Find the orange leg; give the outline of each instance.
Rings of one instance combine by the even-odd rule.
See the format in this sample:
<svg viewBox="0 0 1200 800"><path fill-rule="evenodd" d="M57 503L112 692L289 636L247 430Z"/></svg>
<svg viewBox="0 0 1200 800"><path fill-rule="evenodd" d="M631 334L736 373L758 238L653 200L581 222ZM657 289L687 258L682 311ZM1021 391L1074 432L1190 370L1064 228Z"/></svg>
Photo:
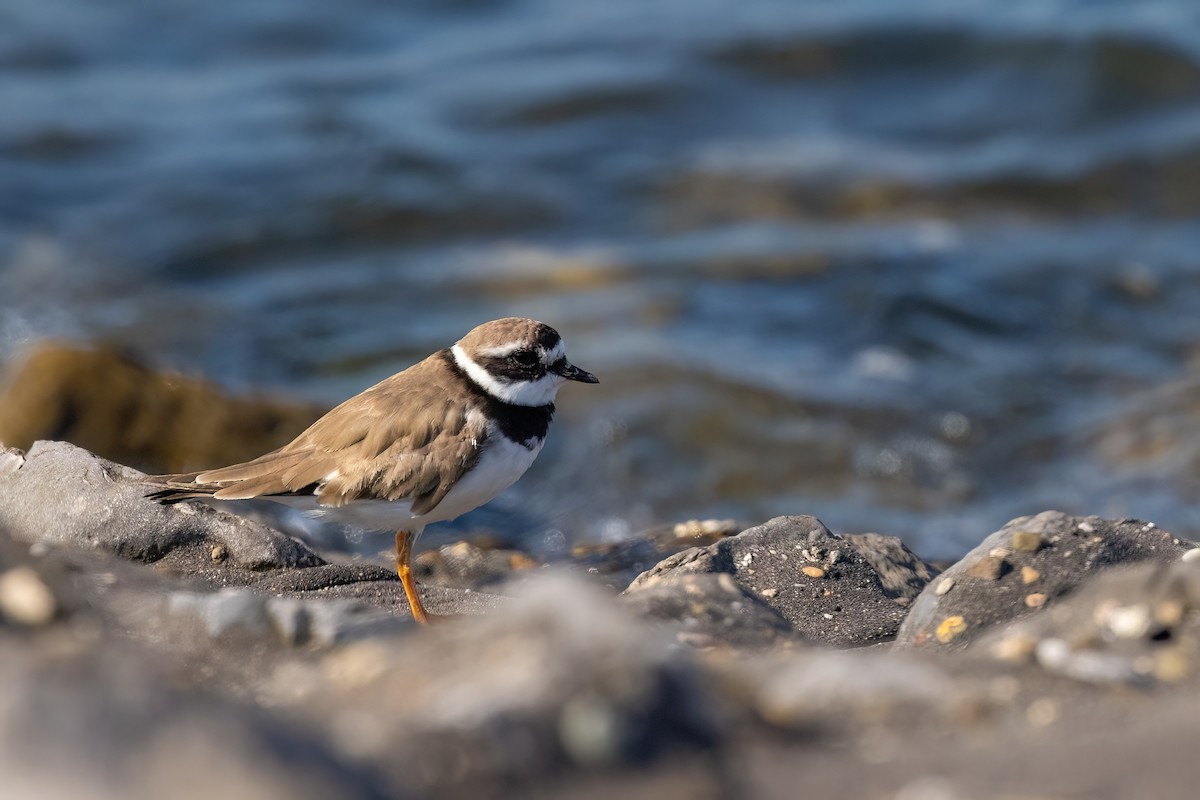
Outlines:
<svg viewBox="0 0 1200 800"><path fill-rule="evenodd" d="M408 601L413 616L416 622L423 625L429 625L429 618L417 592L417 585L412 573L411 565L412 545L412 533L401 530L395 534L397 571Z"/></svg>

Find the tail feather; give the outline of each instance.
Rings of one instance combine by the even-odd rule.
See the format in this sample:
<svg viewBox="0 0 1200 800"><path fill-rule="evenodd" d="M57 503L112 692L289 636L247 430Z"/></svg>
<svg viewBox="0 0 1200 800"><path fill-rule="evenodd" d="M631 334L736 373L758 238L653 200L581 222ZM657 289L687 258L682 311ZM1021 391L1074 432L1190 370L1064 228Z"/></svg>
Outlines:
<svg viewBox="0 0 1200 800"><path fill-rule="evenodd" d="M148 476L142 481L149 487L158 487L144 495L147 498L163 504L172 504L194 499L201 499L211 497L220 486L195 482L199 473L180 474L156 475Z"/></svg>
<svg viewBox="0 0 1200 800"><path fill-rule="evenodd" d="M197 500L212 497L212 489L207 490L196 488L171 487L146 494L146 498L165 505L173 505L177 503L182 503L186 500Z"/></svg>

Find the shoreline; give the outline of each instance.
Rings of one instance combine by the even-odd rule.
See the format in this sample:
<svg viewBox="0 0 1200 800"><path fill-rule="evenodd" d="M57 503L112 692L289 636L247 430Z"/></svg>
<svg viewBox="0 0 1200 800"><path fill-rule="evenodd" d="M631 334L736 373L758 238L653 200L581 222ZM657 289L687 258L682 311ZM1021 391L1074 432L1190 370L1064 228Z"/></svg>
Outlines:
<svg viewBox="0 0 1200 800"><path fill-rule="evenodd" d="M196 762L191 748L155 746L165 736L204 742L205 759L231 767L197 776L197 797L254 786L259 797L341 796L480 797L630 796L781 797L803 791L841 797L1186 796L1194 768L1183 754L1200 700L1200 549L1150 523L1046 513L1011 521L940 573L891 536L837 536L811 516L781 517L741 531L726 524L681 524L611 548L579 551L568 564L545 565L528 553L461 542L426 552L417 564L429 610L458 617L428 630L411 622L395 575L371 562L333 563L294 539L218 509L160 506L144 499L135 472L68 444L43 442L0 458L0 668L0 735L8 772L49 797L83 779L97 796L156 796L162 776ZM32 741L45 750L35 762L20 759ZM634 573L633 564L659 555L653 567ZM295 780L300 751L310 778Z"/></svg>

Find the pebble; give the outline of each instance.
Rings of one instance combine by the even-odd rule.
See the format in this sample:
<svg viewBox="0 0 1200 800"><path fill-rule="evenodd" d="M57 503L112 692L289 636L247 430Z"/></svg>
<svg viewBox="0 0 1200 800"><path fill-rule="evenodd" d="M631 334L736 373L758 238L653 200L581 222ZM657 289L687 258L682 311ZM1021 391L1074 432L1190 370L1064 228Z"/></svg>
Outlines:
<svg viewBox="0 0 1200 800"><path fill-rule="evenodd" d="M1013 533L1012 542L1014 549L1025 552L1037 552L1041 547L1043 542L1041 534L1033 531L1025 531L1021 530Z"/></svg>
<svg viewBox="0 0 1200 800"><path fill-rule="evenodd" d="M936 636L939 642L944 643L948 643L968 628L967 624L962 616L956 615L947 618L940 623L936 631Z"/></svg>
<svg viewBox="0 0 1200 800"><path fill-rule="evenodd" d="M774 587L765 589L760 592L761 596L768 599L774 599L778 594L778 590Z"/></svg>
<svg viewBox="0 0 1200 800"><path fill-rule="evenodd" d="M1182 622L1186 609L1183 603L1177 600L1167 600L1159 603L1155 606L1154 613L1154 620L1161 625L1169 627L1174 627Z"/></svg>
<svg viewBox="0 0 1200 800"><path fill-rule="evenodd" d="M1017 634L1009 636L995 643L992 648L992 656L998 659L1011 662L1025 662L1031 658L1037 646L1037 640L1030 636Z"/></svg>
<svg viewBox="0 0 1200 800"><path fill-rule="evenodd" d="M689 539L705 537L722 537L734 535L740 531L740 527L736 521L731 519L718 520L714 519L699 520L695 519L675 524L673 531L676 538L683 539Z"/></svg>
<svg viewBox="0 0 1200 800"><path fill-rule="evenodd" d="M1024 566L1021 571L1023 583L1027 585L1036 582L1041 576L1039 571L1029 566Z"/></svg>
<svg viewBox="0 0 1200 800"><path fill-rule="evenodd" d="M802 572L809 577L816 579L824 577L825 573L825 570L819 567L809 565L802 568Z"/></svg>
<svg viewBox="0 0 1200 800"><path fill-rule="evenodd" d="M1142 605L1120 607L1112 609L1107 616L1107 627L1118 639L1133 639L1142 637L1149 629L1151 620L1148 607Z"/></svg>
<svg viewBox="0 0 1200 800"><path fill-rule="evenodd" d="M215 563L222 563L228 556L228 551L225 545L221 544L217 544L212 548L211 555L211 560Z"/></svg>
<svg viewBox="0 0 1200 800"><path fill-rule="evenodd" d="M1181 560L1185 562L1192 562L1200 560L1200 546L1187 551L1181 555Z"/></svg>
<svg viewBox="0 0 1200 800"><path fill-rule="evenodd" d="M1177 682L1189 676L1192 669L1192 663L1188 655L1179 648L1173 647L1162 650L1155 659L1153 669L1154 677L1160 681L1170 683Z"/></svg>
<svg viewBox="0 0 1200 800"><path fill-rule="evenodd" d="M1048 596L1044 593L1031 593L1024 598L1025 605L1030 608L1040 608L1045 605Z"/></svg>
<svg viewBox="0 0 1200 800"><path fill-rule="evenodd" d="M534 569L540 566L539 562L531 557L523 553L517 552L509 556L509 564L510 568L517 571Z"/></svg>
<svg viewBox="0 0 1200 800"><path fill-rule="evenodd" d="M991 581L998 580L1006 571L1010 564L1002 558L989 555L978 560L967 569L965 575Z"/></svg>
<svg viewBox="0 0 1200 800"><path fill-rule="evenodd" d="M1059 718L1060 712L1059 705L1055 700L1048 698L1042 698L1032 702L1026 710L1026 717L1032 726L1039 727L1046 727L1055 722Z"/></svg>
<svg viewBox="0 0 1200 800"><path fill-rule="evenodd" d="M944 596L954 587L955 583L954 578L943 578L935 590L935 594L938 596Z"/></svg>
<svg viewBox="0 0 1200 800"><path fill-rule="evenodd" d="M57 610L57 602L52 592L32 568L23 566L11 569L0 576L0 614L13 622L29 626L40 626L49 623L53 618Z"/></svg>

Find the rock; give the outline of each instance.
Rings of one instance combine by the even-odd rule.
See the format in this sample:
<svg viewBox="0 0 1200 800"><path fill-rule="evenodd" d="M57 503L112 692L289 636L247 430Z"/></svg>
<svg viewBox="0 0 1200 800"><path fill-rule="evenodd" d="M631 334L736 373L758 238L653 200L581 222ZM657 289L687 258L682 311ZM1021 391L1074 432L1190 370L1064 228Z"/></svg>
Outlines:
<svg viewBox="0 0 1200 800"><path fill-rule="evenodd" d="M675 524L672 529L675 539L692 546L711 543L725 537L735 535L743 529L734 519L713 519L697 520L693 519Z"/></svg>
<svg viewBox="0 0 1200 800"><path fill-rule="evenodd" d="M936 570L911 551L898 537L881 535L877 533L849 534L843 536L871 566L878 575L881 584L888 595L906 604L916 598L930 581L938 574Z"/></svg>
<svg viewBox="0 0 1200 800"><path fill-rule="evenodd" d="M941 715L950 712L960 701L964 691L950 674L931 663L903 654L886 654L869 649L844 651L807 650L756 662L736 662L720 667L725 679L741 694L747 697L754 711L765 721L774 726L803 731L821 727L853 727L855 722L877 724L886 719L898 722L920 715Z"/></svg>
<svg viewBox="0 0 1200 800"><path fill-rule="evenodd" d="M399 633L415 625L411 618L385 613L355 601L339 600L319 601L313 598L267 597L248 589L236 588L210 593L175 591L167 598L166 613L170 623L187 631L190 625L199 634L212 639L272 639L286 645L311 645L325 648L351 640L379 634Z"/></svg>
<svg viewBox="0 0 1200 800"><path fill-rule="evenodd" d="M993 581L997 580L1011 569L1011 565L1005 559L992 555L987 555L966 567L965 574L970 577L980 578L984 580Z"/></svg>
<svg viewBox="0 0 1200 800"><path fill-rule="evenodd" d="M202 550L203 560L211 565L213 548L223 546L231 563L248 571L316 565L324 562L306 546L270 528L199 503L164 506L145 498L149 487L138 482L142 473L99 458L65 442L36 442L19 469L0 473L0 525L16 539L30 543L98 547L128 559L153 562L176 550L187 548Z"/></svg>
<svg viewBox="0 0 1200 800"><path fill-rule="evenodd" d="M1033 517L1018 518L987 538L960 561L947 569L935 586L925 589L914 603L897 637L897 646L965 646L995 626L1053 606L1056 599L1080 586L1101 570L1115 565L1146 561L1161 563L1173 561L1196 546L1147 523L1130 520L1113 521L1094 517L1074 517L1049 510ZM937 587L953 579L954 591L939 594ZM1010 566L998 570L1001 562ZM1036 583L1036 592L1027 585Z"/></svg>
<svg viewBox="0 0 1200 800"><path fill-rule="evenodd" d="M26 566L12 568L0 575L0 614L9 621L28 626L38 626L47 624L53 619L57 610L57 602L52 592L41 579L36 571Z"/></svg>
<svg viewBox="0 0 1200 800"><path fill-rule="evenodd" d="M666 576L641 590L621 596L625 606L644 619L671 623L679 640L692 646L710 646L722 644L744 649L765 647L798 639L791 625L775 610L737 584L729 574L685 574ZM768 589L762 594L766 597L773 596Z"/></svg>
<svg viewBox="0 0 1200 800"><path fill-rule="evenodd" d="M852 541L830 533L818 520L810 516L780 517L703 548L693 548L669 557L636 578L625 593L640 592L669 576L684 574L725 573L781 614L801 635L811 640L839 646L852 646L887 640L896 634L904 614L898 601L919 578L912 566L915 556L905 549L879 546L883 537ZM885 587L881 572L887 572L890 589ZM859 548L874 553L869 560Z"/></svg>
<svg viewBox="0 0 1200 800"><path fill-rule="evenodd" d="M605 585L618 590L626 589L636 577L666 557L692 547L708 545L738 533L742 529L735 520L690 520L672 525L659 525L640 532L635 536L615 542L576 544L572 550L570 564L597 576Z"/></svg>
<svg viewBox="0 0 1200 800"><path fill-rule="evenodd" d="M419 555L414 561L414 572L419 580L447 587L478 590L498 585L520 573L526 573L541 566L541 562L521 551L496 548L483 548L470 542L460 541Z"/></svg>
<svg viewBox="0 0 1200 800"><path fill-rule="evenodd" d="M1153 681L1176 682L1196 674L1196 654L1200 652L1200 563L1180 559L1171 565L1141 564L1112 569L1099 576L1043 614L1026 618L989 634L978 646L999 658L1019 651L1048 671L1088 682L1146 684ZM1015 641L1025 643L1017 649Z"/></svg>
<svg viewBox="0 0 1200 800"><path fill-rule="evenodd" d="M0 624L0 766L6 798L88 797L100 800L209 797L316 798L343 796L382 798L374 775L335 757L318 735L254 707L190 685L193 661L175 661L177 649L156 650L151 629L140 627L127 637L108 602L111 591L128 592L143 618L149 608L164 606L161 577L102 553L74 560L83 551L51 549L36 555L0 530L0 574L7 585L0 592L36 593L36 626ZM153 590L139 589L134 574L148 578ZM105 581L110 566L125 574ZM230 661L246 659L241 650Z"/></svg>
<svg viewBox="0 0 1200 800"><path fill-rule="evenodd" d="M295 437L327 408L260 397L232 397L210 382L153 369L111 347L82 347L56 342L44 342L12 364L0 379L0 443L28 449L36 439L64 439L115 461L159 473L175 473L239 462L271 450Z"/></svg>
<svg viewBox="0 0 1200 800"><path fill-rule="evenodd" d="M381 797L370 776L338 762L314 735L255 711L203 693L176 691L132 650L103 646L83 649L26 640L18 647L0 635L0 677L6 690L0 694L0 770L5 776L5 795L11 797L83 797L113 800L128 798L196 797L328 798L336 796Z"/></svg>
<svg viewBox="0 0 1200 800"><path fill-rule="evenodd" d="M372 638L334 650L324 657L317 671L288 669L264 676L257 690L272 702L288 703L297 714L330 733L335 746L348 757L379 765L396 786L407 786L423 796L480 796L489 792L485 787L535 785L567 767L589 770L644 763L681 748L706 751L719 735L712 702L685 650L670 646L670 639L642 627L605 592L581 577L541 572L522 585L504 614L435 626L403 640Z"/></svg>

